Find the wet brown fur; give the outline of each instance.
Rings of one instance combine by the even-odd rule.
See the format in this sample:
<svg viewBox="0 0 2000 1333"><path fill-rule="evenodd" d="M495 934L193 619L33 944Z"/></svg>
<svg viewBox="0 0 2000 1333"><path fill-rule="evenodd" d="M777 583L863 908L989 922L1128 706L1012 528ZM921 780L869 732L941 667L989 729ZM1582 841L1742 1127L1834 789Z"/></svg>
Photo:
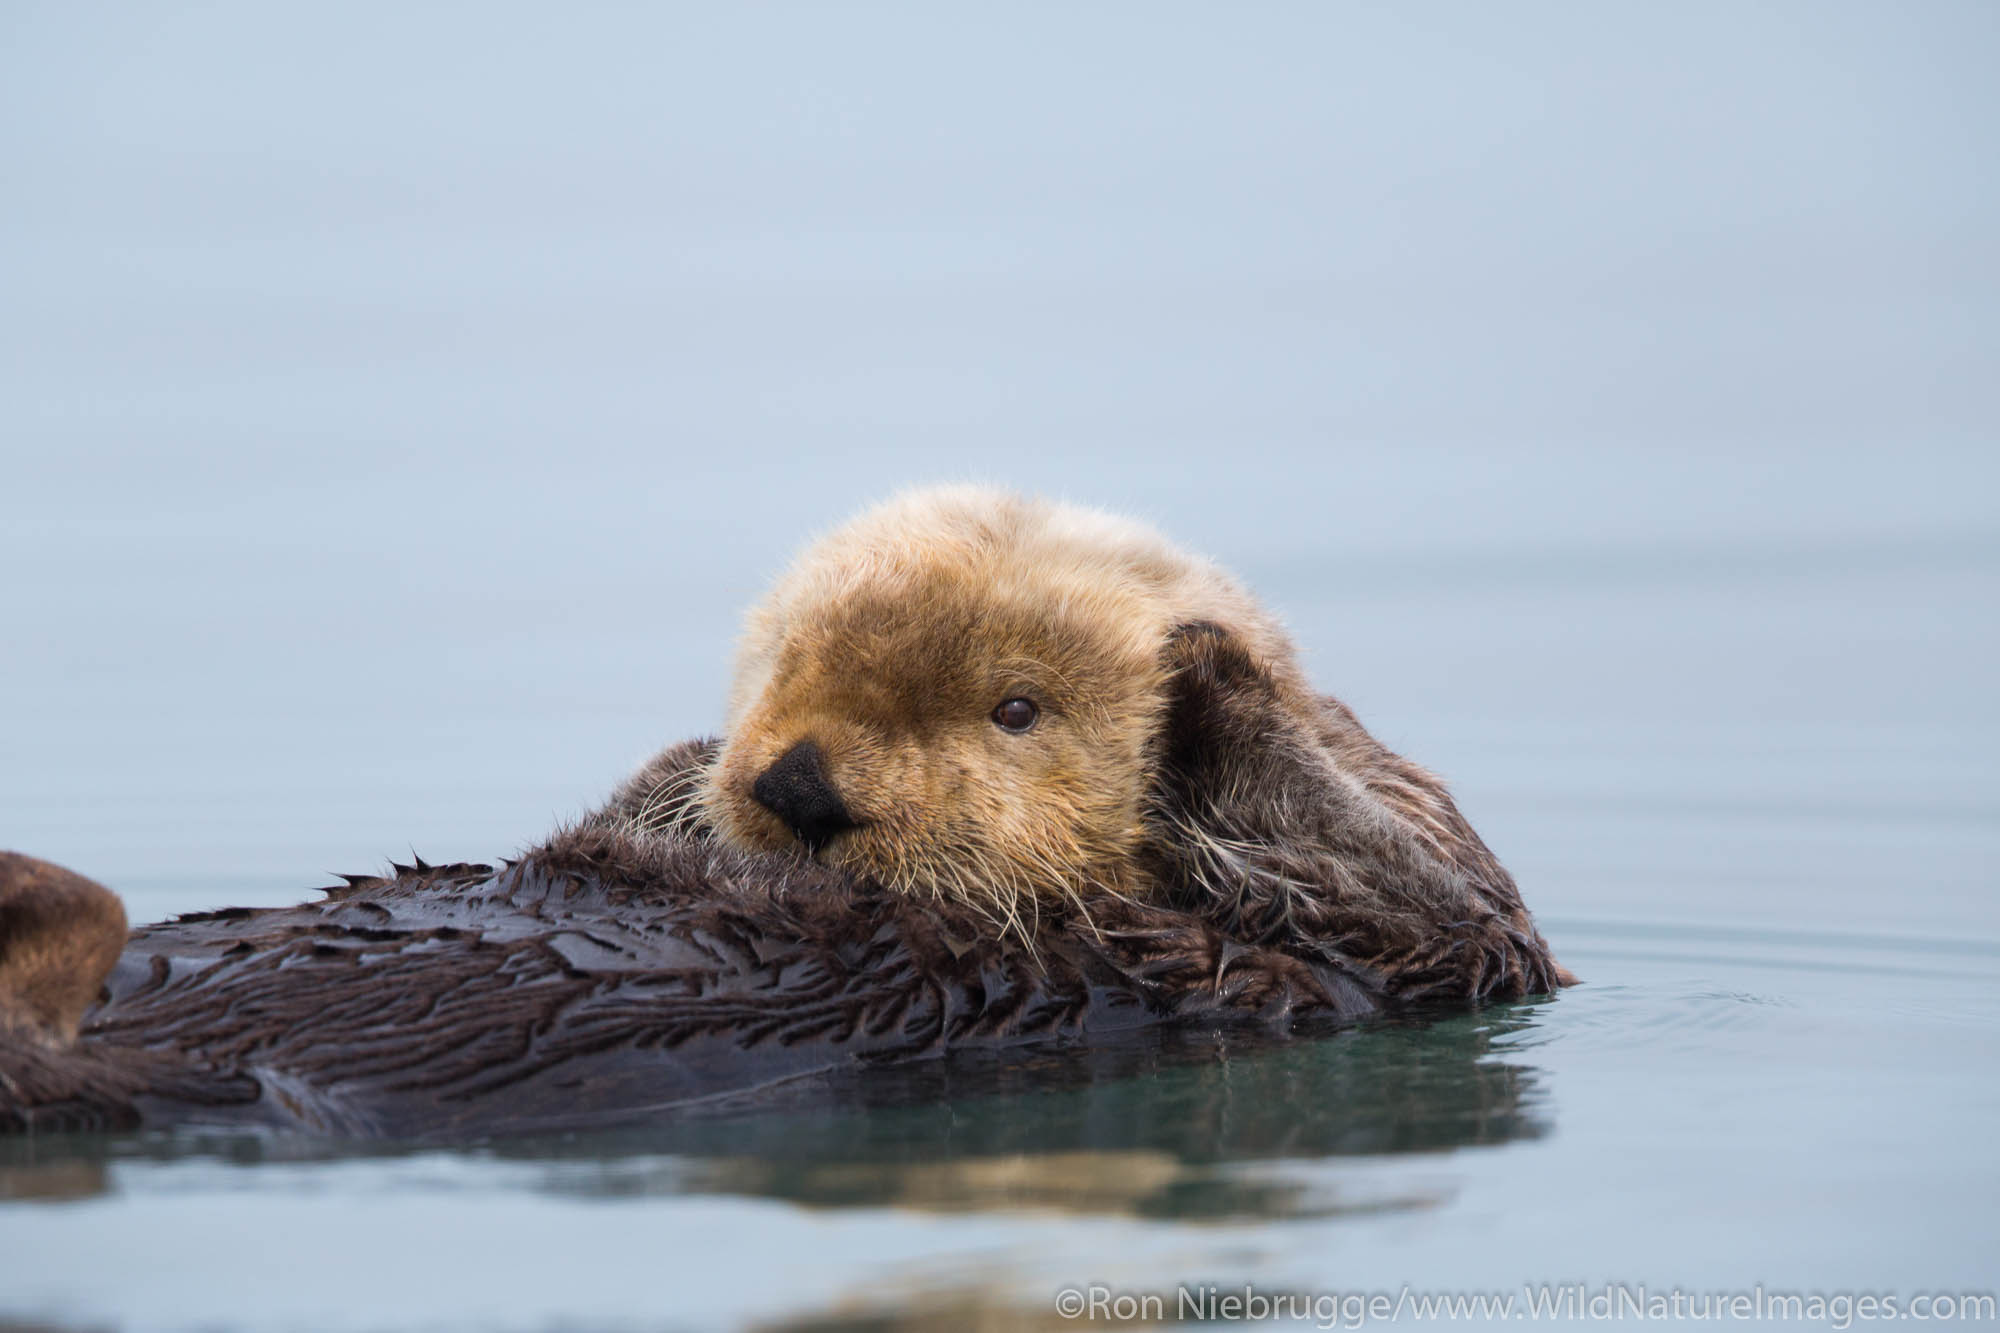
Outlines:
<svg viewBox="0 0 2000 1333"><path fill-rule="evenodd" d="M0 1028L0 1133L163 1124L264 1125L343 1135L439 1138L591 1127L699 1108L840 1095L826 1080L883 1064L1049 1046L1100 1051L1153 1031L1247 1027L1285 1033L1304 1020L1347 1022L1376 1010L1379 992L1364 970L1243 945L1183 911L1110 902L1092 927L1046 921L1032 941L990 941L975 911L863 885L814 865L742 854L712 842L638 837L587 824L506 865L403 866L387 877L357 876L319 903L196 914L135 931L108 979L94 960L76 971L106 998L87 1015L76 1043L60 1048L21 1028ZM0 869L0 886L68 873L19 857Z"/></svg>
<svg viewBox="0 0 2000 1333"><path fill-rule="evenodd" d="M869 513L810 548L750 615L732 696L730 734L716 756L670 749L627 782L600 817L641 833L706 836L748 849L805 854L790 830L751 794L756 777L801 739L820 748L832 785L860 825L814 853L823 862L899 891L966 905L1016 934L1047 912L1089 917L1120 899L1183 907L1240 939L1375 968L1403 993L1537 993L1574 980L1550 956L1513 883L1434 776L1381 746L1342 703L1313 691L1281 626L1227 575L1136 525L1084 510L964 486L911 493ZM1039 704L1041 719L1027 735L1008 735L990 721L996 703L1020 695Z"/></svg>

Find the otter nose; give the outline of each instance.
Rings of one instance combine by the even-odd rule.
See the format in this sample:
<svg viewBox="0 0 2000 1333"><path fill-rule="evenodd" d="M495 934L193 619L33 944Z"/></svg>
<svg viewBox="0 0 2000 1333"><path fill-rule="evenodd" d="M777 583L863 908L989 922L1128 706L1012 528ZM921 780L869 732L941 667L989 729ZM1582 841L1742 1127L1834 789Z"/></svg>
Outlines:
<svg viewBox="0 0 2000 1333"><path fill-rule="evenodd" d="M825 775L822 754L815 743L805 739L789 749L755 780L751 793L757 801L778 816L810 850L815 850L843 831L857 826Z"/></svg>

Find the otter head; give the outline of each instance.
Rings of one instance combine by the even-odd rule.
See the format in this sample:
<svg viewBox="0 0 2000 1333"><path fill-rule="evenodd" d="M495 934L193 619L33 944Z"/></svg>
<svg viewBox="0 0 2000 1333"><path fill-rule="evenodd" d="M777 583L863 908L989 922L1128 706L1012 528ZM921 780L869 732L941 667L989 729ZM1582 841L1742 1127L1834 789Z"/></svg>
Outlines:
<svg viewBox="0 0 2000 1333"><path fill-rule="evenodd" d="M1281 637L1236 585L1205 562L1180 554L1147 529L1106 515L973 487L908 493L814 544L751 613L736 672L726 743L701 796L708 819L725 840L756 850L792 849L899 890L955 897L1012 919L1048 900L1136 890L1181 627L1191 621L1227 626L1233 638L1288 656Z"/></svg>

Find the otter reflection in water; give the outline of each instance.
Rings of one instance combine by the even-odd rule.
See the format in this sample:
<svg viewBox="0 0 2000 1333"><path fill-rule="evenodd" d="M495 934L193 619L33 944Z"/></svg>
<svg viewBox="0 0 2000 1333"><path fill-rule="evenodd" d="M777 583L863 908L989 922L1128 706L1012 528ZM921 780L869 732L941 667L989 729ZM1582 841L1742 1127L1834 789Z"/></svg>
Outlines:
<svg viewBox="0 0 2000 1333"><path fill-rule="evenodd" d="M1023 1060L964 1054L838 1076L848 1087L795 1088L790 1099L680 1115L611 1131L504 1139L490 1148L497 1160L520 1164L511 1186L582 1198L716 1193L778 1198L823 1207L894 1206L946 1211L1028 1207L1076 1213L1187 1218L1281 1218L1436 1206L1450 1196L1450 1175L1432 1169L1359 1177L1333 1167L1340 1158L1423 1154L1537 1138L1550 1129L1548 1102L1538 1071L1509 1059L1518 1035L1533 1029L1536 1005L1530 1003L1377 1020L1305 1043L1242 1029L1225 1034L1149 1028L1072 1053L1031 1053ZM118 1162L179 1159L192 1150L237 1161L334 1162L406 1149L258 1134L218 1137L0 1141L0 1197L79 1197L87 1175Z"/></svg>
<svg viewBox="0 0 2000 1333"><path fill-rule="evenodd" d="M1314 1159L1430 1153L1538 1138L1551 1128L1539 1072L1506 1059L1513 1036L1533 1026L1533 1003L1466 1013L1382 1019L1307 1044L1254 1033L1153 1032L1077 1055L1005 1061L976 1056L901 1067L854 1090L858 1114L776 1110L749 1118L702 1118L560 1144L534 1139L500 1150L503 1156L574 1159L548 1170L546 1188L585 1195L708 1192L769 1196L824 1206L897 1206L949 1211L1012 1207L1183 1218L1299 1217L1356 1208L1425 1207L1440 1201L1438 1176L1357 1186L1348 1173L1302 1170ZM1278 1159L1287 1165L1271 1172L1239 1168Z"/></svg>
<svg viewBox="0 0 2000 1333"><path fill-rule="evenodd" d="M294 909L204 913L126 935L116 899L89 881L24 857L0 857L0 1130L187 1122L272 1125L332 1134L431 1138L583 1128L698 1108L853 1095L893 1066L951 1056L1054 1068L1148 1030L1295 1031L1430 1001L1521 997L1568 983L1505 873L1435 778L1375 743L1347 709L1307 688L1288 640L1231 580L1128 523L974 489L897 501L814 549L751 621L726 742L679 744L645 767L596 815L507 866L400 867Z"/></svg>

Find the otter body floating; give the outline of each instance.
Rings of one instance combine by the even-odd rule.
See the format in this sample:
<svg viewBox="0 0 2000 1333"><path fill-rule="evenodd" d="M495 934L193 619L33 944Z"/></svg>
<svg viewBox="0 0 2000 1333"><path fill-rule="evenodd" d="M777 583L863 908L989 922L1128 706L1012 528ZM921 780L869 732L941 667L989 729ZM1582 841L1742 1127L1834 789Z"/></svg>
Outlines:
<svg viewBox="0 0 2000 1333"><path fill-rule="evenodd" d="M0 1134L174 1126L263 1128L323 1135L440 1141L609 1127L672 1115L868 1100L871 1070L968 1055L1045 1067L1050 1052L1081 1059L1188 1030L1248 1029L1277 1034L1331 1027L1420 1000L1514 998L1569 984L1505 875L1468 830L1454 848L1477 891L1426 895L1431 862L1402 860L1397 842L1265 843L1262 854L1298 857L1282 877L1239 864L1241 891L1220 896L1200 887L1164 901L1104 892L997 923L978 896L918 894L857 879L810 856L734 849L675 797L716 761L712 741L665 751L592 818L511 863L397 866L389 877L359 876L300 907L203 912L130 932L110 891L49 863L0 852ZM1183 754L1210 734L1181 728L1161 759L1166 773L1214 758ZM1248 810L1283 806L1242 783ZM1245 842L1197 849L1244 860ZM1214 673L1187 673L1205 691ZM664 826L645 812L674 810Z"/></svg>
<svg viewBox="0 0 2000 1333"><path fill-rule="evenodd" d="M753 859L694 842L643 844L603 829L581 829L506 865L399 866L391 878L359 878L315 904L201 913L133 931L72 1041L61 1030L64 1015L30 1011L0 987L11 1023L0 1025L0 1132L177 1126L263 1126L330 1135L441 1140L610 1126L675 1112L841 1097L840 1082L875 1066L972 1051L1025 1052L1113 1042L1142 1030L1201 1025L1288 1029L1302 1022L1350 1020L1378 1009L1386 994L1365 972L1237 944L1188 915L1134 905L1040 931L1029 941L994 942L971 913L853 884L814 868ZM105 890L38 861L10 856L0 867L0 922L9 899L57 877L67 894L58 911L0 941L0 984L22 953L69 948L79 968L101 972Z"/></svg>
<svg viewBox="0 0 2000 1333"><path fill-rule="evenodd" d="M1418 1000L1508 998L1552 990L1571 981L1512 902L1455 921L1433 916L1418 948L1385 947L1374 899L1325 894L1289 913L1290 934L1244 916L1241 902L1197 898L1189 906L1104 894L998 929L980 903L881 888L799 856L741 853L691 821L666 834L634 830L627 791L583 825L504 865L397 866L389 877L359 876L300 907L203 912L129 933L115 896L89 880L24 856L0 853L0 1133L176 1126L259 1127L326 1135L443 1141L616 1126L671 1115L866 1099L870 1069L968 1055L1033 1063L1055 1051L1078 1057L1188 1029L1321 1030ZM713 762L714 744L686 744L648 768L649 783Z"/></svg>
<svg viewBox="0 0 2000 1333"><path fill-rule="evenodd" d="M0 860L0 1131L180 1122L271 1125L333 1134L439 1138L573 1129L713 1106L838 1095L857 1069L962 1054L1084 1048L1173 1027L1341 1022L1415 999L1515 997L1568 985L1510 878L1435 776L1386 749L1339 701L1314 691L1280 625L1225 573L1123 519L971 487L906 494L812 547L750 617L733 691L729 740L668 747L582 825L512 864L399 868L295 909L203 913L125 936L116 899L88 881L23 857Z"/></svg>

